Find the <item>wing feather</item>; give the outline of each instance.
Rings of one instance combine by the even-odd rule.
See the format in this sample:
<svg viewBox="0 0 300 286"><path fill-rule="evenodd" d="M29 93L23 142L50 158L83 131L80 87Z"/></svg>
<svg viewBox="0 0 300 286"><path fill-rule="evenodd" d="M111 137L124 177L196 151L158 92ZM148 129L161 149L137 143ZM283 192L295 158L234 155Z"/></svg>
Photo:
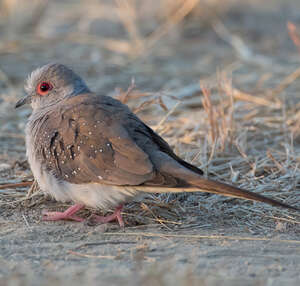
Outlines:
<svg viewBox="0 0 300 286"><path fill-rule="evenodd" d="M112 109L110 104L90 95L85 98L76 98L70 99L58 109L48 114L48 120L42 122L39 129L44 136L38 136L35 145L37 149L37 153L48 171L50 171L58 178L77 184L99 182L99 183L119 185L139 185L151 179L155 176L153 165L147 153L140 148L131 137L125 127L126 122L123 119L128 117L126 113L130 111L123 105L117 105Z"/></svg>

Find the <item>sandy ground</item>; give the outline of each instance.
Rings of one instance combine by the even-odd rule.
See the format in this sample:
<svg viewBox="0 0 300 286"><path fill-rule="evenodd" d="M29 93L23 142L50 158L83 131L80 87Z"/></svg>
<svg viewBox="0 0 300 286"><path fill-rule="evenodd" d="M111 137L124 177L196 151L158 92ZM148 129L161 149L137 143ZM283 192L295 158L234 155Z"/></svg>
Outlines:
<svg viewBox="0 0 300 286"><path fill-rule="evenodd" d="M43 222L40 215L43 209L65 209L66 205L54 202L39 194L25 201L26 188L0 190L0 285L168 285L300 285L300 222L297 214L263 205L201 194L162 196L147 198L144 206L141 201L131 203L125 207L124 216L127 224L124 232L115 224L91 226L84 223L62 222ZM257 0L247 4L230 5L213 20L221 19L229 34L222 30L222 25L207 19L204 14L198 11L168 33L143 56L135 58L103 47L103 38L126 34L122 25L115 22L111 25L99 18L89 28L92 37L86 37L86 18L80 18L79 0L71 4L64 1L53 1L31 33L21 29L31 29L28 24L13 22L10 17L0 31L5 39L0 46L0 184L13 183L33 179L25 157L24 128L30 109L13 110L14 103L21 97L24 78L33 68L50 61L60 61L74 68L88 83L92 90L115 96L117 87L126 90L133 76L139 91L174 94L183 101L180 108L167 119L171 127L160 131L180 155L190 161L199 150L206 129L201 125L204 113L199 90L199 80L217 81L217 70L231 70L234 86L249 92L276 88L289 75L299 67L300 57L286 30L286 21L300 22L300 3L296 1L267 1L263 7ZM272 96L270 106L248 105L243 101L234 103L236 128L243 139L243 128L249 128L248 139L250 144L244 157L234 149L216 150L209 169L218 179L236 182L243 187L264 191L271 187L276 190L266 194L299 206L298 163L299 138L295 135L292 149L282 148L290 143L290 126L281 122L292 122L296 127L300 84L295 78L277 95L284 108L273 109ZM152 126L156 126L168 113L155 103L139 115ZM278 157L272 159L254 178L249 175L251 171L247 159L260 162L261 156L266 157L268 146ZM194 163L203 168L210 154L210 148L206 147L207 156L201 155ZM181 125L189 120L199 122L200 127L181 130ZM163 101L171 109L177 101L166 96ZM283 160L280 154L292 150L293 156ZM128 102L133 107L139 106L141 99ZM240 174L235 180L229 165ZM143 33L147 34L150 25L145 24ZM268 169L281 169L269 175ZM185 141L188 134L192 137L191 142ZM184 132L179 136L174 129ZM73 35L79 31L83 36ZM242 39L242 44L233 40Z"/></svg>
<svg viewBox="0 0 300 286"><path fill-rule="evenodd" d="M221 233L216 224L216 230L197 229L185 231L167 232L157 227L146 226L132 229L128 226L123 234L116 227L109 233L102 233L100 226L96 228L87 227L81 224L63 223L51 224L32 222L29 227L24 226L24 222L14 222L10 219L1 222L1 279L2 285L42 285L54 285L66 285L67 282L73 285L79 285L83 283L116 285L120 284L131 285L261 285L298 285L299 274L299 242L287 242L283 239L297 239L297 235L288 234L282 235L271 231L268 236L272 241L247 241L219 239L197 239L197 235L205 236L218 235L250 235L238 228L229 228ZM187 236L178 238L176 235Z"/></svg>

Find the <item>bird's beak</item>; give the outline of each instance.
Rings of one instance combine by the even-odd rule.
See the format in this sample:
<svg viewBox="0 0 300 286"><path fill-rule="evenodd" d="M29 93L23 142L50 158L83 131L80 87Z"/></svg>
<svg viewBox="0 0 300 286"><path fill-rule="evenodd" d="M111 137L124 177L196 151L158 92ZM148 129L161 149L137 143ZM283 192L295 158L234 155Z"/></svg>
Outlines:
<svg viewBox="0 0 300 286"><path fill-rule="evenodd" d="M30 104L31 102L31 96L29 95L27 95L21 99L16 103L15 108L17 108L25 104Z"/></svg>

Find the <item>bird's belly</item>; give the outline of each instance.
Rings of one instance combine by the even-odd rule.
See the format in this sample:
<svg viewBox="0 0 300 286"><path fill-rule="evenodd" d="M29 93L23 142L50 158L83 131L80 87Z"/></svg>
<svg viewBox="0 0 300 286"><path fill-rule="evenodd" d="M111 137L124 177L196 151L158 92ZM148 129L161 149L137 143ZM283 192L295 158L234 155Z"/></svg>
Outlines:
<svg viewBox="0 0 300 286"><path fill-rule="evenodd" d="M58 201L79 203L94 208L98 208L105 209L116 206L127 201L138 193L136 187L132 186L119 186L107 185L96 183L74 184L57 178L50 172L44 169L38 160L32 156L28 156L28 160L30 164L33 174L38 183L38 184L42 191L50 195Z"/></svg>

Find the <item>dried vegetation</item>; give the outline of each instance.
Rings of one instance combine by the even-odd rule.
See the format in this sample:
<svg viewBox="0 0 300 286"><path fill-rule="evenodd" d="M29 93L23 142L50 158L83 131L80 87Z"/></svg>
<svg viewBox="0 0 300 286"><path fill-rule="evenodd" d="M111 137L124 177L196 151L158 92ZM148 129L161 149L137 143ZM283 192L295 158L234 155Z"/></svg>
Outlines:
<svg viewBox="0 0 300 286"><path fill-rule="evenodd" d="M286 202L292 205L299 205L299 146L300 105L295 101L287 100L287 95L294 96L288 89L300 78L300 69L290 70L276 74L275 69L254 78L240 77L235 71L244 65L269 67L270 59L255 53L238 34L234 34L227 29L220 19L236 1L224 1L223 5L216 1L193 0L161 1L159 5L149 5L151 1L117 0L113 2L105 1L77 1L70 8L67 2L48 3L40 0L30 1L2 0L0 4L0 24L2 39L0 46L0 59L7 55L24 55L28 70L35 65L35 52L45 60L52 60L68 53L67 48L74 47L66 57L80 66L84 77L89 76L95 87L118 85L113 79L109 84L97 80L102 71L99 67L105 55L109 55L108 64L113 64L115 69L122 70L137 65L157 60L157 55L162 56L167 52L164 43L178 43L186 26L193 30L193 25L211 29L229 46L236 59L209 77L197 76L198 70L188 74L184 84L172 86L171 77L176 69L180 78L180 65L175 63L169 75L164 76L164 69L158 68L164 83L158 91L152 92L150 83L146 88L133 81L126 92L120 88L110 93L126 103L171 144L180 156L203 169L206 175ZM249 228L250 232L267 232L268 228L274 228L279 222L284 223L286 228L295 227L300 223L298 214L256 203L203 194L182 194L178 195L163 194L147 197L144 201L127 204L124 216L131 226L143 224L159 223L166 229L189 229L229 224ZM1 68L0 62L1 124L1 142L0 166L1 184L16 184L12 187L0 186L0 208L8 213L17 208L58 208L61 204L50 202L39 192L25 192L29 187L17 184L22 181L32 180L24 155L24 136L22 131L28 110L17 116L7 114L6 110L12 110L13 103L19 97L24 73ZM286 31L299 50L299 30L293 23L288 22ZM273 72L276 79L276 84L269 84ZM142 66L148 69L156 68L154 64ZM50 24L51 17L55 14L55 23ZM99 32L93 34L93 28ZM182 56L178 53L172 57ZM279 69L280 64L274 63Z"/></svg>

